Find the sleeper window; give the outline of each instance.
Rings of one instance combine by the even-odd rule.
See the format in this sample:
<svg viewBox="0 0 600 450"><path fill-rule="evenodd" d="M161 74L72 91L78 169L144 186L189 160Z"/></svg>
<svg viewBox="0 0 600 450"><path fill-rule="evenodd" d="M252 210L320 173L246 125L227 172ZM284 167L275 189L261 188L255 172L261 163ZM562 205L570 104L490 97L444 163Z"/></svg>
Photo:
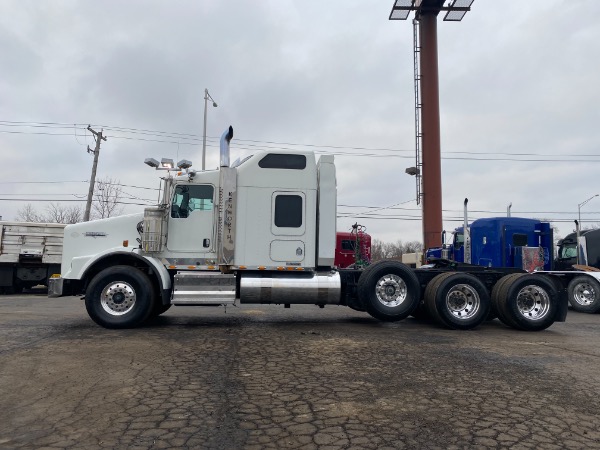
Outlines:
<svg viewBox="0 0 600 450"><path fill-rule="evenodd" d="M279 227L298 228L302 226L303 206L303 200L301 196L297 195L278 195L275 199L275 214L274 216L275 226Z"/></svg>

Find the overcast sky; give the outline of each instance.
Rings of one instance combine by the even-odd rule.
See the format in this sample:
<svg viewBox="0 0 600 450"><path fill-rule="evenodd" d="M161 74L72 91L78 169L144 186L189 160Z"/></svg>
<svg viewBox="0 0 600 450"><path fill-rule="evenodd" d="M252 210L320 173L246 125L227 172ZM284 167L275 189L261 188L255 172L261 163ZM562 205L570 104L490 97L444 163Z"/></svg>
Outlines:
<svg viewBox="0 0 600 450"><path fill-rule="evenodd" d="M421 240L420 208L415 201L415 180L404 172L414 164L414 113L412 13L408 21L388 21L393 0L279 0L75 1L3 0L0 5L0 146L3 159L0 169L0 216L12 221L26 198L41 212L48 204L32 200L85 200L93 159L85 148L95 145L87 125L104 132L97 177L120 180L129 203L156 200L156 189L159 174L143 164L145 157L188 159L201 168L204 92L206 87L219 106L208 110L207 168L218 167L218 138L229 125L233 125L232 160L262 148L307 148L336 155L338 190L338 230L345 231L358 220L373 237L387 242ZM504 1L476 0L461 23L438 21L444 228L449 231L460 225L464 197L469 198L470 218L504 215L510 202L514 216L550 219L563 236L572 230L579 204L600 191L600 24L599 0L560 0ZM581 208L583 223L600 225L600 197ZM143 206L126 205L126 212L142 211Z"/></svg>

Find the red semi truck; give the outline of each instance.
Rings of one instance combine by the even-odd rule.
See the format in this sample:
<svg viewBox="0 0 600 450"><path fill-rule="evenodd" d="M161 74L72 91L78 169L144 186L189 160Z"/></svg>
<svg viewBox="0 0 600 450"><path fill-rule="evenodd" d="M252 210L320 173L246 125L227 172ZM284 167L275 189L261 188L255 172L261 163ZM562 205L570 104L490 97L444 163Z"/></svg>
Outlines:
<svg viewBox="0 0 600 450"><path fill-rule="evenodd" d="M351 232L336 232L336 245L334 265L339 268L348 268L352 266L359 267L368 265L371 261L371 236L367 234L363 226L355 224Z"/></svg>

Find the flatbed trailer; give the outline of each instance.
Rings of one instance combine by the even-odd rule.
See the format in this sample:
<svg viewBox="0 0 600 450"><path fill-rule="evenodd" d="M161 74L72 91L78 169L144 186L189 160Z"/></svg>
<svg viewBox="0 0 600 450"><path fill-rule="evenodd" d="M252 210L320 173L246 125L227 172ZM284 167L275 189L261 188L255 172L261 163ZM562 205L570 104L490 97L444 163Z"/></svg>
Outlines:
<svg viewBox="0 0 600 450"><path fill-rule="evenodd" d="M11 222L3 221L0 225L0 293L16 293L39 284L47 285L49 277L60 269L63 239L65 225L49 223Z"/></svg>

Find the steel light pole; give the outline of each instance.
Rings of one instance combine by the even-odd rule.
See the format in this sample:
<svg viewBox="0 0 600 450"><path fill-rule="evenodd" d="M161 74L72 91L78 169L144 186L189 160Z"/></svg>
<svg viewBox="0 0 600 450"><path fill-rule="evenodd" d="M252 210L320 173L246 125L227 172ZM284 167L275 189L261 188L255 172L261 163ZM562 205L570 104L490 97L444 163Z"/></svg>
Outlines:
<svg viewBox="0 0 600 450"><path fill-rule="evenodd" d="M202 163L202 169L204 172L205 168L206 143L207 114L207 109L208 101L209 99L212 103L213 108L219 106L210 95L207 89L205 89L204 102L205 100L204 111L204 117L203 140Z"/></svg>
<svg viewBox="0 0 600 450"><path fill-rule="evenodd" d="M577 264L581 263L580 262L580 242L579 244L581 225L581 207L588 203L590 201L594 198L599 196L599 194L596 194L579 204L578 205L578 215L577 236Z"/></svg>

